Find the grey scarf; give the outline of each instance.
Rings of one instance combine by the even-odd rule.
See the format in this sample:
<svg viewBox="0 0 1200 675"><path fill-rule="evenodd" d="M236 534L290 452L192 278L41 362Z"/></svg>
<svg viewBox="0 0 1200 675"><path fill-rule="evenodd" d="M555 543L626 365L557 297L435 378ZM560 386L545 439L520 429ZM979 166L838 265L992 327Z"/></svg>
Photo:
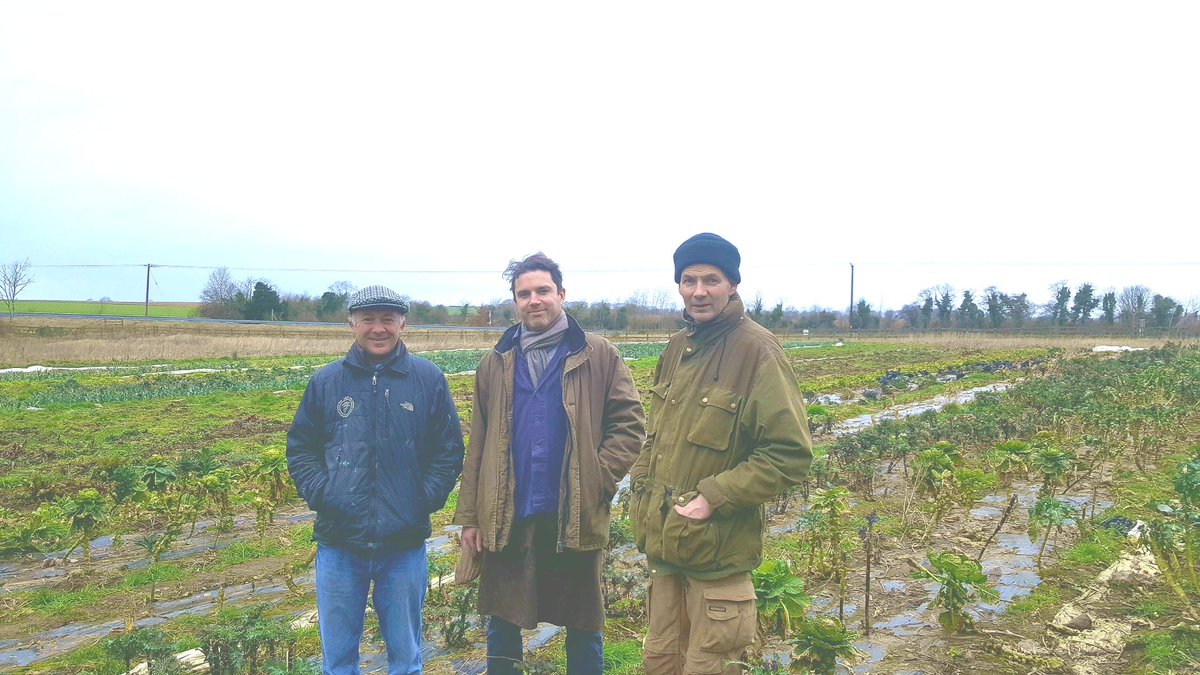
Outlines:
<svg viewBox="0 0 1200 675"><path fill-rule="evenodd" d="M529 374L534 387L538 385L545 369L550 362L566 334L568 326L567 314L563 312L555 322L543 332L530 332L523 324L520 330L520 346L528 364Z"/></svg>

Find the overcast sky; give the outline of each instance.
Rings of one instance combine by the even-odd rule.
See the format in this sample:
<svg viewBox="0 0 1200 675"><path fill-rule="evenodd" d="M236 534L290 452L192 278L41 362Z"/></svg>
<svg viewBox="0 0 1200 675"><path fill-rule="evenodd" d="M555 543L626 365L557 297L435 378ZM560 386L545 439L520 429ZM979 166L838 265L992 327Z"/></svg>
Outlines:
<svg viewBox="0 0 1200 675"><path fill-rule="evenodd" d="M1100 291L1138 283L1184 302L1200 297L1200 2L1052 2L641 2L205 3L0 2L0 261L31 258L37 279L24 298L141 300L146 267L64 268L50 265L177 265L153 269L151 299L195 302L212 265L272 281L281 291L319 294L336 280L386 284L417 299L482 302L507 295L500 272L511 258L542 250L563 264L568 301L675 295L670 254L684 238L705 230L725 235L742 251L742 295L798 307L848 305L850 262L856 265L855 294L877 307L898 308L932 285L1026 293L1043 303L1053 282L1093 283Z"/></svg>

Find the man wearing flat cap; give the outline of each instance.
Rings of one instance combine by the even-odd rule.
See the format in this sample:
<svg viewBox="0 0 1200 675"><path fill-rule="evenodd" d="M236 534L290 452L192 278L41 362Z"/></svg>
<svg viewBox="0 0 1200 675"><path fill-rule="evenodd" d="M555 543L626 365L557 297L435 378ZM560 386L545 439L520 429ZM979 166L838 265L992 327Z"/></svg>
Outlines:
<svg viewBox="0 0 1200 675"><path fill-rule="evenodd" d="M633 509L631 519L638 549L646 554L651 576L648 604L649 624L642 657L648 674L741 673L737 665L756 632L755 592L749 573L762 562L766 502L805 478L811 459L811 444L803 399L794 374L777 338L746 316L736 288L740 282L740 254L734 245L718 235L704 232L686 240L674 253L675 278L684 304L686 328L672 337L656 365L646 442L630 473Z"/></svg>
<svg viewBox="0 0 1200 675"><path fill-rule="evenodd" d="M461 471L464 446L459 420L443 373L428 360L410 354L400 339L408 310L407 302L389 288L371 285L350 296L348 322L355 338L345 358L323 367L310 379L287 437L287 462L298 493L317 514L312 538L317 542L316 586L323 673L359 673L359 649L369 588L387 653L390 673L421 673L421 612L427 585L425 540L431 535L430 514L442 508Z"/></svg>

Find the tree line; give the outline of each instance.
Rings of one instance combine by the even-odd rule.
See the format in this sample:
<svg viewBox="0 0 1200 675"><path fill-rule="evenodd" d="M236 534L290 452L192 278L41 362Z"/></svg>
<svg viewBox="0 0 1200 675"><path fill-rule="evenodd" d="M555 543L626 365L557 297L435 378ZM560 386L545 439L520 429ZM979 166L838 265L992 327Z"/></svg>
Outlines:
<svg viewBox="0 0 1200 675"><path fill-rule="evenodd" d="M1112 332L1125 329L1133 333L1148 331L1158 334L1191 334L1198 330L1196 309L1139 285L1101 292L1090 282L1073 289L1062 281L1051 286L1051 301L1040 305L1029 300L1027 293L1008 293L991 286L978 295L970 288L960 292L945 284L923 289L915 300L896 310L879 311L862 298L856 303L853 313L814 306L805 310L785 306L781 300L768 307L760 295L746 301L746 313L757 322L778 333L831 332L842 330L922 331L943 330L1000 331L1069 328ZM201 315L212 318L261 320L342 322L346 317L347 300L357 287L347 281L337 281L318 297L282 292L267 280L251 278L235 281L226 267L213 270L201 294ZM669 294L661 292L652 297L641 291L621 301L569 301L563 306L583 327L593 330L626 331L674 331L683 325L680 311ZM518 320L512 299L494 300L489 303L436 304L410 298L409 324L420 325L463 325L507 327Z"/></svg>
<svg viewBox="0 0 1200 675"><path fill-rule="evenodd" d="M958 294L949 284L932 287L919 292L917 299L896 311L876 312L864 299L858 302L851 317L852 327L860 329L909 330L1001 330L1072 327L1086 330L1088 326L1101 332L1127 329L1131 332L1151 331L1160 334L1194 333L1197 328L1197 311L1170 297L1155 293L1141 285L1128 286L1120 291L1112 290L1100 293L1092 283L1084 283L1073 289L1063 281L1051 286L1051 301L1041 305L1030 302L1027 293L1005 293L994 287L987 287L979 297L970 288Z"/></svg>

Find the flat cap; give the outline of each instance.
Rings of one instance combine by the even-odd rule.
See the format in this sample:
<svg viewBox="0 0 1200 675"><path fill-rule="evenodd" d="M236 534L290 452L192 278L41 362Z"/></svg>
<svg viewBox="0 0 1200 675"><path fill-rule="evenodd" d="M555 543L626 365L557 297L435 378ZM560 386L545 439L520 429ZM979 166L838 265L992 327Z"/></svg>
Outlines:
<svg viewBox="0 0 1200 675"><path fill-rule="evenodd" d="M378 310L393 310L406 315L410 309L407 301L389 288L378 285L372 285L363 288L356 292L348 300L348 311L373 309Z"/></svg>

